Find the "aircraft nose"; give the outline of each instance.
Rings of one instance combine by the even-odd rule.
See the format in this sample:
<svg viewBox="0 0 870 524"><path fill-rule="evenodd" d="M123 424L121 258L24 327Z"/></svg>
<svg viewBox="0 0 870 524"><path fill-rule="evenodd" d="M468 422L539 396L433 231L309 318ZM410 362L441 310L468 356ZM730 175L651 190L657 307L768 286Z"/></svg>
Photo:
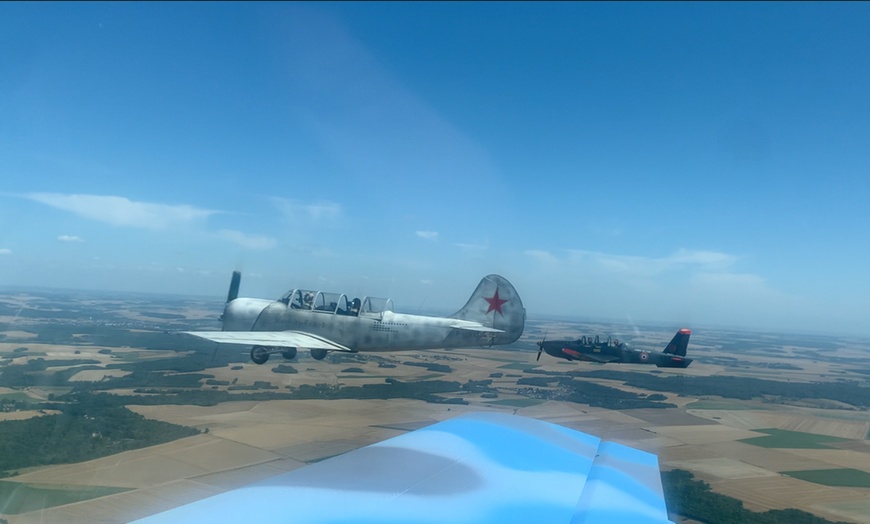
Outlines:
<svg viewBox="0 0 870 524"><path fill-rule="evenodd" d="M222 316L223 327L223 331L251 331L263 310L271 304L271 301L256 299L238 298L228 303Z"/></svg>

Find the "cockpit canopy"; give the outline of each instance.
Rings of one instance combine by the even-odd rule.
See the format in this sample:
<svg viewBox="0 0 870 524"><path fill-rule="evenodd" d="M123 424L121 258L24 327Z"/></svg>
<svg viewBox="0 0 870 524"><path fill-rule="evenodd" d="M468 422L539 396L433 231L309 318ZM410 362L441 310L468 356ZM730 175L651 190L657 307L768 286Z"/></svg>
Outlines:
<svg viewBox="0 0 870 524"><path fill-rule="evenodd" d="M364 313L380 314L386 311L393 311L393 303L391 299L372 297L366 297L362 302L362 307L361 312Z"/></svg>
<svg viewBox="0 0 870 524"><path fill-rule="evenodd" d="M595 347L618 347L623 344L618 339L614 339L610 336L602 343L598 335L592 336L588 336L584 335L576 340L575 343L579 345Z"/></svg>
<svg viewBox="0 0 870 524"><path fill-rule="evenodd" d="M393 304L391 299L371 297L365 297L362 301L358 298L350 299L344 294L301 289L293 289L284 294L279 300L292 309L308 310L343 315L360 316L358 315L380 316L386 311L393 311Z"/></svg>

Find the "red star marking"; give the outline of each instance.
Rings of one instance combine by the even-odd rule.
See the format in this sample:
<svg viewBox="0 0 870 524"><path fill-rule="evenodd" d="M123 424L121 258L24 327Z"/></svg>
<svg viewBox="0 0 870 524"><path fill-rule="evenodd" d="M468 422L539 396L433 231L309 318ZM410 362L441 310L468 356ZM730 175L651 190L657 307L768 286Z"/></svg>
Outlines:
<svg viewBox="0 0 870 524"><path fill-rule="evenodd" d="M498 287L493 296L489 298L485 297L483 298L490 304L486 313L487 314L493 311L497 311L498 313L503 315L502 306L505 303L509 301L499 297Z"/></svg>

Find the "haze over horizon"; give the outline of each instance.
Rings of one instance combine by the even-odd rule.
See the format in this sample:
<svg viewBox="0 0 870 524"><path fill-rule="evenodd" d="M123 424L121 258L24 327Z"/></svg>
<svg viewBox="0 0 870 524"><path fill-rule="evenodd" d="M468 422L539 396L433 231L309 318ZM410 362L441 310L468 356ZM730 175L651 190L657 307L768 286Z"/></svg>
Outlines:
<svg viewBox="0 0 870 524"><path fill-rule="evenodd" d="M870 335L870 244L866 240L870 217L870 55L870 5L863 3L110 3L2 3L0 9L0 240L0 285L224 296L232 270L243 270L242 295L266 298L296 287L391 297L400 311L424 307L459 309L484 274L499 273L513 282L530 314L753 329Z"/></svg>

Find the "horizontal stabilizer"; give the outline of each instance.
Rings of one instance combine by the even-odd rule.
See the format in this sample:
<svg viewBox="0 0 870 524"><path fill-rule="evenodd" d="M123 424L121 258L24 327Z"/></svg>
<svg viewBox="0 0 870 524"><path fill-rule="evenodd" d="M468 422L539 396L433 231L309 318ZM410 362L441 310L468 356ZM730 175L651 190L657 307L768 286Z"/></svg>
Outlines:
<svg viewBox="0 0 870 524"><path fill-rule="evenodd" d="M454 319L449 326L451 328L477 332L504 333L504 330L492 328L484 326L478 322L458 320L459 319Z"/></svg>

